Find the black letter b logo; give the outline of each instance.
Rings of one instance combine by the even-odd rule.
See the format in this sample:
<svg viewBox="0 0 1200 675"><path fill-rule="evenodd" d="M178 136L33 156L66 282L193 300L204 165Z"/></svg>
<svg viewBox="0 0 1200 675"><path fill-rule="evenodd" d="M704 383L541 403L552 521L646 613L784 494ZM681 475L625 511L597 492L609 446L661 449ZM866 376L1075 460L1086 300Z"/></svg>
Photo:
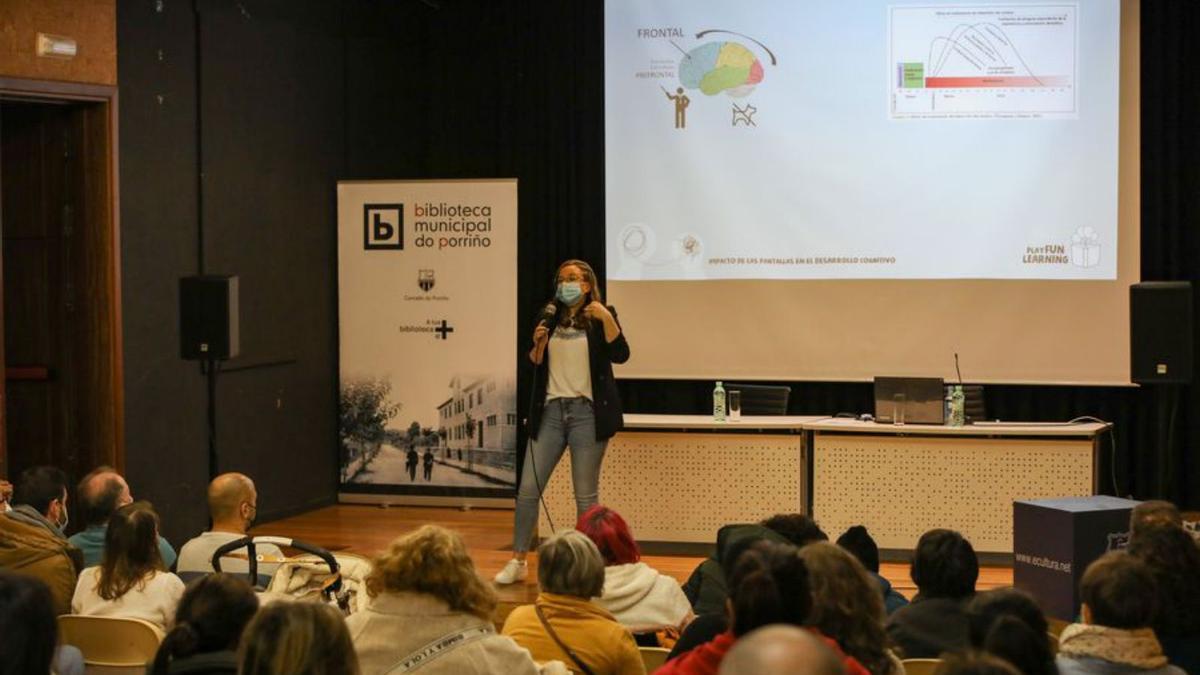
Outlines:
<svg viewBox="0 0 1200 675"><path fill-rule="evenodd" d="M384 249L403 250L403 204L364 204L364 248L369 250L374 249Z"/></svg>

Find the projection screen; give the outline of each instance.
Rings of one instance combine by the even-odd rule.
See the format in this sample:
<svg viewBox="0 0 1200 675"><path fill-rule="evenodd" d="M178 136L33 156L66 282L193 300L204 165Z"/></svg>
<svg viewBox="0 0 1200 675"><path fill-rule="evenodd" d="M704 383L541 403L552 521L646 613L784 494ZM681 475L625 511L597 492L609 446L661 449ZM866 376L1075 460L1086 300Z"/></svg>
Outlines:
<svg viewBox="0 0 1200 675"><path fill-rule="evenodd" d="M823 0L819 1L607 0L605 8L606 216L607 291L635 348L619 378L866 381L876 375L953 376L955 352L968 382L1129 384L1128 286L1139 280L1139 4L1135 1L949 3Z"/></svg>

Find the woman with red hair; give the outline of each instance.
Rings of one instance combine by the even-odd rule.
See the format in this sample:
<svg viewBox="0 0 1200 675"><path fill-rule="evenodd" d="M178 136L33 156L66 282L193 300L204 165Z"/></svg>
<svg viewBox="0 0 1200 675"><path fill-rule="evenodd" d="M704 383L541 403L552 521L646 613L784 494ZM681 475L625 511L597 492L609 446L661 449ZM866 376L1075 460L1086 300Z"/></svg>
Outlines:
<svg viewBox="0 0 1200 675"><path fill-rule="evenodd" d="M671 577L661 574L640 560L640 551L625 520L616 512L602 505L593 505L579 517L576 528L595 543L605 561L605 578L603 592L596 602L613 614L617 620L635 634L651 633L661 629L681 629L692 617L691 607L678 582Z"/></svg>

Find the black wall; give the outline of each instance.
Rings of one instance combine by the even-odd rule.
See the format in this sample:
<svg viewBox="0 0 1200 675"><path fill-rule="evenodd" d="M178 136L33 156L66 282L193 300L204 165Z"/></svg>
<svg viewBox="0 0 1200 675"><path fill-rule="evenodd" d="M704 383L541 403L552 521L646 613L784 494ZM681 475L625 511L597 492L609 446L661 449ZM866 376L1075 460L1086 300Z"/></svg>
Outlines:
<svg viewBox="0 0 1200 675"><path fill-rule="evenodd" d="M220 470L246 470L259 484L261 518L268 519L333 501L336 491L335 429L336 361L335 180L356 178L517 177L520 181L519 312L531 318L547 296L556 261L571 257L589 259L603 277L603 3L439 0L240 0L162 1L118 0L122 257L124 296L128 474L136 492L160 505L169 537L179 541L205 525L206 441L203 380L196 366L178 360L176 281L200 270L241 275L242 357L228 364L219 384ZM1143 276L1147 279L1195 279L1200 256L1194 229L1197 221L1196 73L1190 68L1200 15L1194 3L1144 2L1143 7ZM1116 476L1117 492L1143 497L1155 492L1162 462L1154 454L1168 434L1154 392L1120 388L989 387L990 415L1013 419L1062 419L1090 413L1118 424ZM1165 494L1193 505L1200 500L1200 460L1192 450L1200 404L1185 387L1172 437L1173 475ZM628 409L641 412L699 412L707 409L710 382L624 382ZM868 384L795 384L793 413L869 410ZM638 334L661 327L627 326L634 350Z"/></svg>

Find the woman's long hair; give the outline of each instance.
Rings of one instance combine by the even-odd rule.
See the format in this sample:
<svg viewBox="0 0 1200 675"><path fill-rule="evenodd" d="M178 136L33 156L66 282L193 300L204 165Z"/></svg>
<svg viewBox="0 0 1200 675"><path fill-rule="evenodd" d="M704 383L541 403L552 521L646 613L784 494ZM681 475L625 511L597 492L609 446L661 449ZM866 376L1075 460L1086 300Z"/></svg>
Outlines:
<svg viewBox="0 0 1200 675"><path fill-rule="evenodd" d="M258 612L246 628L240 645L238 658L240 675L276 675L284 673L303 673L307 675L358 675L360 671L358 659L345 622L340 612L327 604L312 602L277 602L268 605Z"/></svg>
<svg viewBox="0 0 1200 675"><path fill-rule="evenodd" d="M385 552L376 558L366 580L367 592L372 598L384 593L415 592L431 595L445 602L452 610L465 612L489 621L497 603L496 595L489 585L480 579L461 537L453 531L434 525L425 525L415 531L394 540Z"/></svg>
<svg viewBox="0 0 1200 675"><path fill-rule="evenodd" d="M589 320L582 312L582 308L594 301L603 304L603 298L595 272L589 264L584 261L576 259L571 259L563 262L557 267L552 286L556 291L559 277L564 267L575 266L583 273L584 279L589 285L589 290L580 311L573 316L569 316L564 304L556 299L556 303L559 307L559 325L565 327L586 328Z"/></svg>
<svg viewBox="0 0 1200 675"><path fill-rule="evenodd" d="M815 542L800 549L800 555L809 570L809 582L813 596L813 605L807 623L836 641L845 653L855 658L874 675L886 675L894 670L893 662L887 651L887 638L883 627L885 610L880 587L867 573L861 563L848 552L829 542Z"/></svg>
<svg viewBox="0 0 1200 675"><path fill-rule="evenodd" d="M152 675L167 675L172 660L184 658L197 654L222 651L236 651L242 632L259 608L258 599L250 585L243 579L227 574L210 574L193 581L188 587L181 599L175 615L175 625L161 643L153 664Z"/></svg>
<svg viewBox="0 0 1200 675"><path fill-rule="evenodd" d="M106 600L116 600L134 588L144 588L145 581L158 572L165 570L157 542L159 519L151 504L145 501L137 501L116 510L110 518L105 535L105 543L99 578L96 589L100 597Z"/></svg>

